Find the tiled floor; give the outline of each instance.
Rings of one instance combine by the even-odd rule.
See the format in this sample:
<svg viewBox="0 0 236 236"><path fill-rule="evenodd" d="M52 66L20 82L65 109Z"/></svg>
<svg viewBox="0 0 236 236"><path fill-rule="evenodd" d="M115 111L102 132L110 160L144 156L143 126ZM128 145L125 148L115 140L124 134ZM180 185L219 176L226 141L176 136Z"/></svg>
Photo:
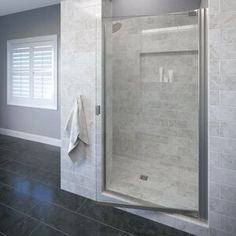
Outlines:
<svg viewBox="0 0 236 236"><path fill-rule="evenodd" d="M76 195L60 190L60 153L58 148L42 144L27 141L0 135L0 235L19 236L52 236L56 235L61 236L65 235L78 236L125 236L129 235L140 236L188 236L189 234L181 232L171 228L145 220L141 218L113 208L101 206L92 201Z"/></svg>

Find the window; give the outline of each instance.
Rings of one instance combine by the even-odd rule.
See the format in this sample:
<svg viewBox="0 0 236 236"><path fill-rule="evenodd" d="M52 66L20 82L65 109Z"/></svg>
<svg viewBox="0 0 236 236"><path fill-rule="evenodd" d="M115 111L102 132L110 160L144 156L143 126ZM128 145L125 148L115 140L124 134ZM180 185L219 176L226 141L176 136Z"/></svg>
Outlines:
<svg viewBox="0 0 236 236"><path fill-rule="evenodd" d="M13 40L9 40L7 43L8 62L7 89L7 104L12 105L22 106L51 109L57 109L57 35L52 35L48 36L30 38Z"/></svg>

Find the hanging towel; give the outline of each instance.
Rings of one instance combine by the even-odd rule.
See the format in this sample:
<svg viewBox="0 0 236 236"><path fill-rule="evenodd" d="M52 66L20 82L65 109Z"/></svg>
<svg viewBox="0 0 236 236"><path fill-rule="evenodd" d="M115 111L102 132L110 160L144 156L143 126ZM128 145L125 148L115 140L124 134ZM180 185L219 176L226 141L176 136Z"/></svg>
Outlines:
<svg viewBox="0 0 236 236"><path fill-rule="evenodd" d="M68 134L70 139L69 141L68 154L71 158L72 160L72 152L78 147L81 142L87 145L89 144L87 127L85 114L84 111L83 100L83 96L80 96L76 98L76 100L74 106L67 122L66 129L67 134ZM74 157L73 160L74 162Z"/></svg>

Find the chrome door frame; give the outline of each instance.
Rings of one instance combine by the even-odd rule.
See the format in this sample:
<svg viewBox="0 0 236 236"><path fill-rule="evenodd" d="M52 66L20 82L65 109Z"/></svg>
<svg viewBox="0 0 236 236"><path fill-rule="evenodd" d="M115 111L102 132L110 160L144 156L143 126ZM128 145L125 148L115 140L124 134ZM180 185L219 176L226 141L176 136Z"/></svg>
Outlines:
<svg viewBox="0 0 236 236"><path fill-rule="evenodd" d="M106 59L104 55L106 54L106 42L105 38L106 32L105 24L103 24L103 31L102 35L103 41L102 59L103 63L102 94L102 113L96 114L102 116L102 126L103 132L102 149L102 161L101 172L102 181L101 192L100 194L105 196L104 199L110 199L108 202L101 200L96 201L103 205L107 205L115 207L148 210L176 214L182 214L205 220L208 220L208 8L201 8L198 10L199 28L199 211L194 211L179 209L173 209L148 203L147 206L142 206L142 200L139 201L131 197L116 192L110 191L106 189L106 118L106 69ZM132 205L127 203L131 203L135 205Z"/></svg>

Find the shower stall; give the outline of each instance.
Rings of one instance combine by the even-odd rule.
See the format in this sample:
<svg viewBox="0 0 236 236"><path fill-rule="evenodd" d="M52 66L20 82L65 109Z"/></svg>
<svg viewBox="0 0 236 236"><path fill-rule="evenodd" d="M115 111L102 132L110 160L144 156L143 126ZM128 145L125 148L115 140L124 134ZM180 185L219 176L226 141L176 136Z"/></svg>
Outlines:
<svg viewBox="0 0 236 236"><path fill-rule="evenodd" d="M102 112L104 135L103 146L104 166L103 177L103 193L117 201L107 200L109 204L120 206L178 213L185 213L202 218L206 218L207 212L207 186L204 180L207 174L207 121L206 103L207 96L206 39L206 23L207 9L202 9L153 15L116 16L103 18L104 30L103 34L104 50L103 59L104 63L103 100Z"/></svg>

